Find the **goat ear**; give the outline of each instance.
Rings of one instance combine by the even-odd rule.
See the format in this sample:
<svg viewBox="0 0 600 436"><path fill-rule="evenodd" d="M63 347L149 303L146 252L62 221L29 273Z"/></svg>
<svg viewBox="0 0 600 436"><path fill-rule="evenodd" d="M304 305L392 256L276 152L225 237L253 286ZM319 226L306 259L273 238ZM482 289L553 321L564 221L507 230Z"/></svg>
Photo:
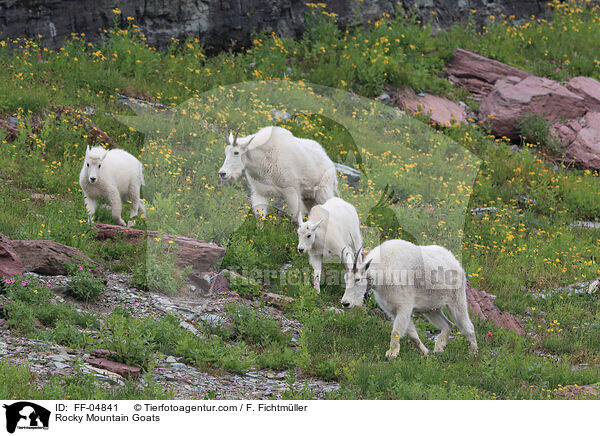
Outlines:
<svg viewBox="0 0 600 436"><path fill-rule="evenodd" d="M244 150L248 149L249 146L252 141L253 141L255 137L254 135L251 139L244 144L238 144L242 150Z"/></svg>
<svg viewBox="0 0 600 436"><path fill-rule="evenodd" d="M86 156L89 154L90 150L89 143L86 148Z"/></svg>
<svg viewBox="0 0 600 436"><path fill-rule="evenodd" d="M347 260L345 254L346 249L347 251L347 247L344 246L341 251L340 257L342 265L347 269L348 269L348 265Z"/></svg>
<svg viewBox="0 0 600 436"><path fill-rule="evenodd" d="M228 145L233 145L234 137L232 132L229 132L229 135L227 139L228 141Z"/></svg>
<svg viewBox="0 0 600 436"><path fill-rule="evenodd" d="M315 223L310 226L313 231L317 229L319 227L323 220L323 217L322 219Z"/></svg>

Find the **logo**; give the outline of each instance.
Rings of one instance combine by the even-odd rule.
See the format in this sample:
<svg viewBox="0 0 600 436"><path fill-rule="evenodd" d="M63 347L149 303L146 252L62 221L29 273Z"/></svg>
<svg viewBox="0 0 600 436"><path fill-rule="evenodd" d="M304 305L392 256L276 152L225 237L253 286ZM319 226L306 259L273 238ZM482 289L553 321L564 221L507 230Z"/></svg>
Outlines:
<svg viewBox="0 0 600 436"><path fill-rule="evenodd" d="M43 407L31 402L22 401L7 405L2 406L6 409L6 428L9 433L14 433L17 428L22 429L48 429L49 421L51 412Z"/></svg>

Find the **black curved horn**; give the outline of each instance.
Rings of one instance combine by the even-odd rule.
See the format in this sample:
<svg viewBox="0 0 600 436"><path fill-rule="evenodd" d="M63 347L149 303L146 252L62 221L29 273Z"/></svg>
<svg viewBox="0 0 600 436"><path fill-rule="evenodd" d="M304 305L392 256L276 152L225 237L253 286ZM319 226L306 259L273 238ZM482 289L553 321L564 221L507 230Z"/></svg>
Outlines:
<svg viewBox="0 0 600 436"><path fill-rule="evenodd" d="M232 145L237 146L237 141L238 135L243 125L243 122L242 125L241 124L235 134L234 138L233 143Z"/></svg>
<svg viewBox="0 0 600 436"><path fill-rule="evenodd" d="M361 246L354 255L354 257L353 272L356 273L357 271L357 265L358 257L362 249L362 246Z"/></svg>

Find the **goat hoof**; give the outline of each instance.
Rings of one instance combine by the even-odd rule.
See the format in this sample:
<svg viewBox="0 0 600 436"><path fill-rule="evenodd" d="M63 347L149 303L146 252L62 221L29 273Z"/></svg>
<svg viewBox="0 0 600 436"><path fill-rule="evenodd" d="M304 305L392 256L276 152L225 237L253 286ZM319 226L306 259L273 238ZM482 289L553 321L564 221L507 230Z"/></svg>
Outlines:
<svg viewBox="0 0 600 436"><path fill-rule="evenodd" d="M398 354L396 351L395 354L392 350L388 350L385 355L385 361L389 361L393 360L397 358Z"/></svg>

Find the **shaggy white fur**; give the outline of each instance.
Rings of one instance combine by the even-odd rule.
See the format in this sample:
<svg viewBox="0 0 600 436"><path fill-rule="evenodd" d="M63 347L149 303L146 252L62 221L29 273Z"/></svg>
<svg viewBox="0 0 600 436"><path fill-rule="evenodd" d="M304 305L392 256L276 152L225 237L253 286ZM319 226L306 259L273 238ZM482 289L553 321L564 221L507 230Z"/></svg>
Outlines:
<svg viewBox="0 0 600 436"><path fill-rule="evenodd" d="M337 193L337 178L335 166L318 142L309 139L297 138L288 130L274 125L259 130L256 134L240 138L231 134L227 138L228 145L225 150L225 162L219 170L219 176L223 181L231 178L238 179L244 171L252 192L251 200L254 213L261 217L266 216L270 198L274 197L285 201L289 208L290 215L301 224L309 209L314 204L323 204Z"/></svg>
<svg viewBox="0 0 600 436"><path fill-rule="evenodd" d="M131 203L130 219L136 216L139 210L146 214L144 202L140 197L140 187L144 185L143 166L139 160L129 153L120 149L107 150L101 147L97 146L92 148L87 148L84 162L80 173L79 182L84 194L84 201L89 215L89 219L92 220L97 207L97 200L103 198L109 201L112 211L112 217L118 224L125 226L125 221L121 218L122 206L122 201L128 199ZM136 221L129 221L128 226L134 225Z"/></svg>
<svg viewBox="0 0 600 436"><path fill-rule="evenodd" d="M360 262L351 270L346 273L346 291L341 301L344 308L361 306L370 284L379 307L393 320L390 348L386 353L386 357L397 357L399 350L399 339L407 333L423 353L427 354L428 350L420 340L412 320L413 312L420 313L433 324L441 330L435 342L434 352L443 352L453 325L444 315L443 308L447 308L450 316L456 323L469 342L470 352L477 353L477 343L474 328L468 313L466 293L466 278L463 269L452 253L444 248L436 245L420 246L401 240L390 240L373 249L365 258L364 262Z"/></svg>
<svg viewBox="0 0 600 436"><path fill-rule="evenodd" d="M297 248L300 253L308 252L310 263L314 271L314 288L320 293L321 266L323 257L339 257L347 268L352 265L352 253L362 246L359 217L354 206L340 198L333 197L321 205L315 205L311 210L307 221L302 224L298 230L299 243Z"/></svg>

